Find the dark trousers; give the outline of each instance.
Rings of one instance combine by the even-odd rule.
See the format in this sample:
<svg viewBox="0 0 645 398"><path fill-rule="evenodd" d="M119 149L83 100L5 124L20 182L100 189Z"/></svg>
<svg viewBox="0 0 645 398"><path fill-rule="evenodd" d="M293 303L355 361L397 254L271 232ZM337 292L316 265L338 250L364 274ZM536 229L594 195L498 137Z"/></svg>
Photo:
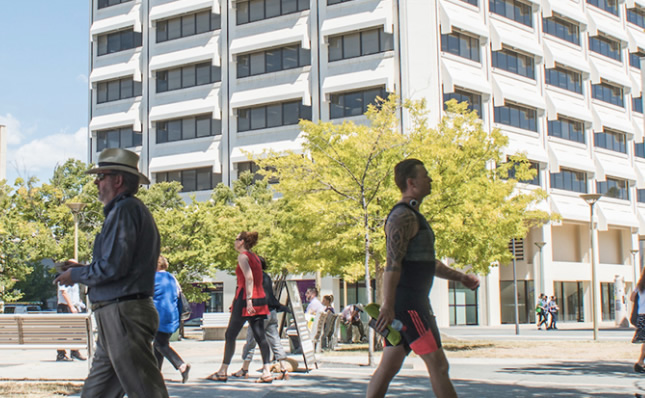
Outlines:
<svg viewBox="0 0 645 398"><path fill-rule="evenodd" d="M57 313L71 313L71 312L68 305L66 304L58 304L57 307ZM57 350L57 357L62 358L66 356L66 351L64 350ZM71 350L71 354L72 353L79 355L81 353L77 350Z"/></svg>
<svg viewBox="0 0 645 398"><path fill-rule="evenodd" d="M155 356L158 362L159 369L161 369L163 363L164 357L168 359L171 363L175 369L178 369L184 362L175 350L170 346L169 342L172 335L173 334L157 331L154 341L153 345L155 352Z"/></svg>
<svg viewBox="0 0 645 398"><path fill-rule="evenodd" d="M98 336L94 358L90 372L84 384L81 397L86 398L121 398L126 394L131 398L168 398L168 393L152 348L152 343L158 327L159 318L151 298L119 302L104 306L94 311L97 326Z"/></svg>
<svg viewBox="0 0 645 398"><path fill-rule="evenodd" d="M242 311L245 300L236 299L233 306L228 326L225 333L225 349L223 363L229 365L234 355L237 336L247 321L249 322L249 328L260 348L263 364L270 364L270 349L266 337L264 325L265 315L246 317L241 317Z"/></svg>

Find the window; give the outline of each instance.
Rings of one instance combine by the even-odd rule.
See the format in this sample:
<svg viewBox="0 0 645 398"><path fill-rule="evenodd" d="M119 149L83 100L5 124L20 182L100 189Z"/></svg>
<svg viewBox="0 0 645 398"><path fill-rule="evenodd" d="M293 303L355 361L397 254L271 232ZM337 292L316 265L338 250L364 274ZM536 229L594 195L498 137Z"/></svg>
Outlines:
<svg viewBox="0 0 645 398"><path fill-rule="evenodd" d="M643 143L634 143L634 156L645 159L645 144Z"/></svg>
<svg viewBox="0 0 645 398"><path fill-rule="evenodd" d="M492 52L492 66L535 80L534 59L533 57L514 52L509 50L503 49L504 50Z"/></svg>
<svg viewBox="0 0 645 398"><path fill-rule="evenodd" d="M156 143L161 143L177 141L203 137L221 135L221 120L213 119L212 114L204 114L180 119L165 120L156 122Z"/></svg>
<svg viewBox="0 0 645 398"><path fill-rule="evenodd" d="M617 152L626 153L626 138L625 134L620 132L609 130L604 130L603 132L594 132L594 146L596 147L603 148Z"/></svg>
<svg viewBox="0 0 645 398"><path fill-rule="evenodd" d="M328 42L329 62L372 54L393 50L393 34L385 33L382 27L381 28L373 29L342 35L329 37Z"/></svg>
<svg viewBox="0 0 645 398"><path fill-rule="evenodd" d="M129 78L120 79L103 82L99 82L97 85L97 104L114 101L122 99L130 98L142 95L142 86L141 82L134 81L131 77Z"/></svg>
<svg viewBox="0 0 645 398"><path fill-rule="evenodd" d="M641 203L645 203L645 189L637 189L637 202Z"/></svg>
<svg viewBox="0 0 645 398"><path fill-rule="evenodd" d="M557 137L568 140L585 144L584 126L583 122L577 121L570 119L558 117L557 120L548 121L548 135L550 136Z"/></svg>
<svg viewBox="0 0 645 398"><path fill-rule="evenodd" d="M479 39L457 32L451 32L453 33L441 35L441 49L442 51L475 61L480 63L480 48Z"/></svg>
<svg viewBox="0 0 645 398"><path fill-rule="evenodd" d="M535 170L536 172L535 176L531 179L525 180L517 180L520 182L532 185L540 186L540 178L539 167L538 163L533 161L529 161L531 170ZM516 170L514 165L513 167L509 168L507 179L516 179ZM509 161L511 160L506 160Z"/></svg>
<svg viewBox="0 0 645 398"><path fill-rule="evenodd" d="M128 50L142 45L142 34L139 32L135 32L132 28L130 29L98 36L98 42L97 55L99 56L116 52Z"/></svg>
<svg viewBox="0 0 645 398"><path fill-rule="evenodd" d="M557 17L552 17L548 18L543 18L543 27L544 33L554 36L574 44L580 45L580 27L576 24Z"/></svg>
<svg viewBox="0 0 645 398"><path fill-rule="evenodd" d="M298 12L309 9L310 0L251 0L249 1L238 1L236 4L236 23L239 25L284 15Z"/></svg>
<svg viewBox="0 0 645 398"><path fill-rule="evenodd" d="M209 10L199 12L156 22L156 42L158 43L211 31L217 30L221 28L221 15L214 13Z"/></svg>
<svg viewBox="0 0 645 398"><path fill-rule="evenodd" d="M529 108L523 106L511 104L506 104L503 106L494 108L494 121L497 123L537 132L537 113L535 109Z"/></svg>
<svg viewBox="0 0 645 398"><path fill-rule="evenodd" d="M550 173L550 182L551 188L583 193L587 193L587 180L586 173L572 170L561 169L561 173Z"/></svg>
<svg viewBox="0 0 645 398"><path fill-rule="evenodd" d="M618 10L618 0L586 0L587 4L590 4L594 6L610 13L617 16L619 15Z"/></svg>
<svg viewBox="0 0 645 398"><path fill-rule="evenodd" d="M644 54L639 52L634 52L636 53L629 53L629 62L630 66L640 69L641 61L641 57L645 56Z"/></svg>
<svg viewBox="0 0 645 398"><path fill-rule="evenodd" d="M607 176L606 181L596 181L597 188L597 192L606 196L618 199L629 200L628 184L626 180L614 179Z"/></svg>
<svg viewBox="0 0 645 398"><path fill-rule="evenodd" d="M622 62L621 48L619 42L605 37L599 36L589 37L589 50L598 53L605 56Z"/></svg>
<svg viewBox="0 0 645 398"><path fill-rule="evenodd" d="M100 9L128 2L133 0L98 0L98 9Z"/></svg>
<svg viewBox="0 0 645 398"><path fill-rule="evenodd" d="M132 127L122 127L124 128L119 128L108 130L97 131L96 135L97 143L97 151L101 151L108 148L128 148L142 145L142 134L133 131Z"/></svg>
<svg viewBox="0 0 645 398"><path fill-rule="evenodd" d="M311 59L310 50L301 48L300 44L288 46L237 56L237 77L239 78L295 68L311 64Z"/></svg>
<svg viewBox="0 0 645 398"><path fill-rule="evenodd" d="M260 168L255 162L250 161L244 162L237 163L238 177L244 172L248 172L252 173L255 181L261 180L265 177L257 172L260 171ZM279 179L275 178L270 178L268 181L269 184L275 184L279 182Z"/></svg>
<svg viewBox="0 0 645 398"><path fill-rule="evenodd" d="M545 70L545 80L546 84L551 85L570 91L582 94L582 76L580 73L570 70L565 69L558 67Z"/></svg>
<svg viewBox="0 0 645 398"><path fill-rule="evenodd" d="M481 95L473 93L463 91L459 90L455 90L455 92L446 94L445 92L443 95L444 108L446 110L445 103L452 99L456 99L458 103L464 102L468 102L468 109L477 111L478 116L482 119L482 112Z"/></svg>
<svg viewBox="0 0 645 398"><path fill-rule="evenodd" d="M627 9L626 18L628 22L635 24L642 28L645 28L645 10L644 10L640 8L630 8L632 9Z"/></svg>
<svg viewBox="0 0 645 398"><path fill-rule="evenodd" d="M330 97L330 118L333 119L347 117L363 115L368 109L368 104L375 104L376 98L379 97L385 99L387 96L384 87L374 88L358 91L348 92L337 94L332 94Z"/></svg>
<svg viewBox="0 0 645 398"><path fill-rule="evenodd" d="M331 5L338 4L350 1L353 1L351 0L327 0L327 5Z"/></svg>
<svg viewBox="0 0 645 398"><path fill-rule="evenodd" d="M289 125L297 125L301 119L311 120L311 106L304 106L301 100L295 101L265 105L248 108L241 108L237 110L237 131L240 132Z"/></svg>
<svg viewBox="0 0 645 398"><path fill-rule="evenodd" d="M611 85L603 82L599 84L592 84L592 98L600 100L617 106L624 107L623 88Z"/></svg>
<svg viewBox="0 0 645 398"><path fill-rule="evenodd" d="M461 282L449 281L449 315L450 325L478 325L478 301L476 291L470 289L464 286Z"/></svg>
<svg viewBox="0 0 645 398"><path fill-rule="evenodd" d="M641 97L632 97L632 111L636 112L637 113L643 114L643 107L642 94Z"/></svg>
<svg viewBox="0 0 645 398"><path fill-rule="evenodd" d="M182 186L181 192L191 192L198 191L211 190L223 180L221 174L213 174L213 167L206 167L204 168L191 169L157 173L156 172L155 177L156 182L169 182L178 181Z"/></svg>
<svg viewBox="0 0 645 398"><path fill-rule="evenodd" d="M156 89L157 93L176 90L184 88L209 84L221 81L221 68L218 66L213 66L210 61L194 65L190 65L164 71L160 71L156 73Z"/></svg>
<svg viewBox="0 0 645 398"><path fill-rule="evenodd" d="M531 5L525 3L517 0L490 0L489 5L489 11L496 14L503 16L530 27L532 27L532 9Z"/></svg>
<svg viewBox="0 0 645 398"><path fill-rule="evenodd" d="M478 0L460 0L463 2L470 4L474 6L478 6Z"/></svg>

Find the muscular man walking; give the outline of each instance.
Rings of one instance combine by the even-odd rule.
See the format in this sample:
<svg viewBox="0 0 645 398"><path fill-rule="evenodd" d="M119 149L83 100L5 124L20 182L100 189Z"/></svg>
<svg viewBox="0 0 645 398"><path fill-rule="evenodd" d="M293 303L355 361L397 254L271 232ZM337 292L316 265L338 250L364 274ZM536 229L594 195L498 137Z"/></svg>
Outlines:
<svg viewBox="0 0 645 398"><path fill-rule="evenodd" d="M386 341L381 361L368 386L367 397L384 397L391 381L400 369L407 355L413 351L423 359L429 372L432 389L438 398L457 396L448 373L449 365L441 345L440 336L429 300L429 294L435 276L462 283L467 287L474 290L479 286L479 279L475 276L466 274L451 268L435 258L434 241L434 233L426 220L419 212L419 206L424 198L431 193L431 179L422 162L416 159L406 159L395 166L395 181L402 193L402 198L393 208L386 222L387 259L383 285L383 301L376 327L380 332L396 318L403 323L402 340L398 346L392 346Z"/></svg>

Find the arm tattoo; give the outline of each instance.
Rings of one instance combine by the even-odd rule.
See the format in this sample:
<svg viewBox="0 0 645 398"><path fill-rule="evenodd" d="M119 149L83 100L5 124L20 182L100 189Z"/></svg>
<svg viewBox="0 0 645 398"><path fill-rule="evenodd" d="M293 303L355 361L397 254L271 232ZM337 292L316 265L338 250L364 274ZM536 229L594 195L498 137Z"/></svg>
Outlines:
<svg viewBox="0 0 645 398"><path fill-rule="evenodd" d="M418 225L416 215L408 209L401 208L394 211L387 222L386 227L387 257L385 272L401 272L401 263L407 251L408 244L411 238L415 236L418 231Z"/></svg>

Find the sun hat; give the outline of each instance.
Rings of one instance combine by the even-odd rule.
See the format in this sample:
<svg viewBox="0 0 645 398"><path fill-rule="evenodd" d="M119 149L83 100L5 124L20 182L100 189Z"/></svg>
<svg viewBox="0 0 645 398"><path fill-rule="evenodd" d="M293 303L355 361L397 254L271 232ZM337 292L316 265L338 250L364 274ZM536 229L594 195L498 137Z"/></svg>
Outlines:
<svg viewBox="0 0 645 398"><path fill-rule="evenodd" d="M102 151L99 155L97 167L91 169L85 172L85 174L97 174L107 170L114 170L121 171L136 175L139 177L139 183L142 184L149 185L150 181L144 174L140 173L138 167L139 159L139 155L131 151L119 148L110 148Z"/></svg>

